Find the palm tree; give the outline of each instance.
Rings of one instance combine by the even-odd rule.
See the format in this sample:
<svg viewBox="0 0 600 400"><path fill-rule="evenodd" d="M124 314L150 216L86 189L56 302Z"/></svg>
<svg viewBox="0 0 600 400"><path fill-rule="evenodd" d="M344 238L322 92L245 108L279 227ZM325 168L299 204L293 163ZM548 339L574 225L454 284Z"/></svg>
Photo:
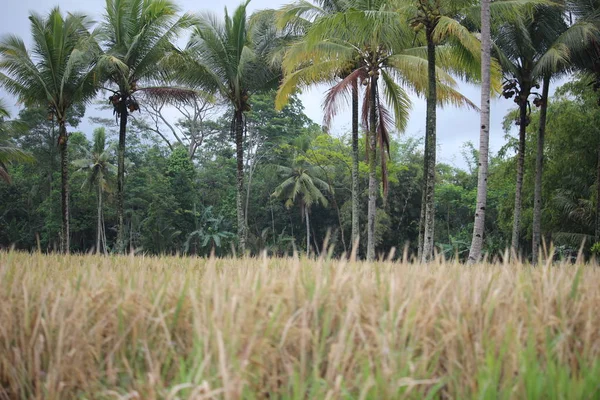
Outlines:
<svg viewBox="0 0 600 400"><path fill-rule="evenodd" d="M274 197L284 199L286 207L290 208L298 201L302 218L306 224L306 250L308 256L310 252L310 222L309 217L311 206L320 204L327 207L328 202L322 191L332 192L331 187L324 181L318 178L315 171L309 166L298 164L291 167L282 166L278 166L278 172L284 180L275 190L272 195Z"/></svg>
<svg viewBox="0 0 600 400"><path fill-rule="evenodd" d="M475 217L471 247L469 252L468 263L472 264L480 260L481 256L485 223L485 215L487 200L487 185L489 154L489 135L490 113L491 71L491 19L490 6L491 0L481 0L481 75L482 79L481 94L481 110L479 160L477 194Z"/></svg>
<svg viewBox="0 0 600 400"><path fill-rule="evenodd" d="M193 19L190 15L177 16L178 8L171 0L106 0L106 13L100 28L100 38L105 50L99 59L98 64L107 83L112 87L107 89L113 93L109 98L114 113L119 120L118 171L117 182L117 217L118 221L117 242L117 249L122 252L125 248L124 227L124 201L125 155L128 114L140 109L136 94L140 94L164 101L184 101L194 96L194 90L164 85L167 74L175 72L160 67L165 57L177 52L172 42L182 30L190 25Z"/></svg>
<svg viewBox="0 0 600 400"><path fill-rule="evenodd" d="M531 107L529 99L533 95L537 96L533 103L542 107L538 143L538 155L536 163L535 215L533 244L534 248L534 261L537 260L541 229L541 185L545 124L550 80L553 75L568 64L571 51L581 48L594 33L593 27L585 22L578 23L568 28L561 8L555 6L537 5L532 12L517 16L497 27L495 34L495 52L502 67L505 78L503 92L504 98L513 98L519 109L519 117L517 123L519 127L519 143L517 153L517 172L511 250L518 255L519 248L526 131L530 121L529 115ZM540 89L539 79L543 80L542 96L533 89Z"/></svg>
<svg viewBox="0 0 600 400"><path fill-rule="evenodd" d="M72 162L79 170L88 172L87 179L82 186L97 189L97 219L96 254L102 251L107 252L106 237L104 226L103 207L103 193L110 190L108 178L112 173L116 173L116 167L110 162L111 158L111 152L109 148L106 148L106 136L104 128L98 128L94 130L94 144L92 150L83 149L86 154L85 158L76 160Z"/></svg>
<svg viewBox="0 0 600 400"><path fill-rule="evenodd" d="M418 251L423 262L427 262L433 254L434 248L435 204L434 198L435 186L436 151L436 110L438 101L435 69L438 62L462 76L479 76L481 43L461 22L465 17L465 11L473 6L473 0L443 0L434 2L426 0L397 1L399 12L406 16L415 32L423 32L425 37L427 63L428 67L428 85L426 95L426 114L423 191L421 217L419 233L419 247Z"/></svg>
<svg viewBox="0 0 600 400"><path fill-rule="evenodd" d="M345 11L349 5L349 1L341 0L319 0L314 4L304 1L300 1L286 5L279 10L278 21L279 27L283 29L290 29L298 32L303 37L317 19L325 16ZM357 78L352 82L351 99L352 125L351 131L352 165L351 171L352 181L351 239L353 243L359 239L360 231L359 218L360 214L359 171L359 152L358 148L359 138L359 89L360 83ZM344 80L352 72L351 68L340 70L336 67L331 71L325 71L330 76L322 75L314 76L313 84L328 83L336 79ZM338 104L334 102L330 95L326 97L323 107L327 111L324 116L324 125L329 128L336 113ZM290 52L301 51L308 45L300 39L293 45L296 49ZM282 108L284 104L282 96L278 96L277 107ZM336 91L332 89L328 92L332 94ZM298 69L294 64L293 68Z"/></svg>
<svg viewBox="0 0 600 400"><path fill-rule="evenodd" d="M384 196L387 192L386 152L389 145L389 133L393 126L402 131L407 123L410 98L398 81L422 95L427 91L427 60L418 48L413 48L415 44L415 34L385 0L352 2L347 10L322 17L308 30L304 44L290 48L284 63L285 78L280 88L279 97L284 100L297 87L307 86L320 81L332 81L332 71L337 71L336 75L345 77L329 91L326 101L326 118L335 115L339 107L339 102L356 93L358 81L365 86L362 109L362 121L367 133L367 158L369 162L369 195L367 241L367 259L372 260L375 256L375 217L378 188L376 163L377 147L381 148L381 161ZM436 97L439 101L457 104L472 104L453 89L456 81L441 68L435 67L434 72L440 84L440 90Z"/></svg>
<svg viewBox="0 0 600 400"><path fill-rule="evenodd" d="M191 82L216 89L223 99L227 100L232 109L231 134L235 139L237 164L237 196L236 200L237 218L237 229L240 253L245 253L247 231L245 222L243 205L244 177L243 145L245 133L245 113L250 110L250 99L253 93L276 83L279 76L273 72L267 60L269 39L264 37L264 31L253 30L253 26L249 24L246 11L249 0L237 7L232 17L226 12L222 23L214 14L203 14L195 25L191 39L187 46L186 53L189 57L186 67Z"/></svg>
<svg viewBox="0 0 600 400"><path fill-rule="evenodd" d="M59 127L59 137L58 141L61 157L61 196L62 220L61 247L63 252L68 253L70 248L69 206L68 161L67 144L69 136L66 126L67 117L73 105L77 103L84 103L91 99L96 93L95 73L93 69L93 60L96 53L96 46L88 30L90 22L84 15L70 14L63 18L59 8L53 8L46 18L34 13L29 16L33 42L32 51L28 52L23 40L15 36L5 36L0 43L0 70L4 71L0 76L0 83L11 93L17 96L24 105L39 105L48 107L49 117L56 121Z"/></svg>
<svg viewBox="0 0 600 400"><path fill-rule="evenodd" d="M7 164L14 162L29 162L33 161L33 157L28 153L16 147L10 139L10 134L11 124L4 119L11 117L10 116L8 109L4 103L0 99L0 178L7 183L11 183L11 178L8 172Z"/></svg>

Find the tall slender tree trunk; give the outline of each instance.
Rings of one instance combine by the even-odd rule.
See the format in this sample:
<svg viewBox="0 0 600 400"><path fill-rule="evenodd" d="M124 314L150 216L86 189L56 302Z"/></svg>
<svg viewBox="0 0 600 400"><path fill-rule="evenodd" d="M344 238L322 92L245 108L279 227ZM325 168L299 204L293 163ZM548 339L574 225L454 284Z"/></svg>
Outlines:
<svg viewBox="0 0 600 400"><path fill-rule="evenodd" d="M436 69L436 57L435 53L436 47L433 38L433 29L428 27L426 32L427 38L428 74L428 86L426 111L427 115L426 122L426 139L428 150L426 158L427 162L425 173L427 177L425 189L425 217L423 243L423 251L421 257L422 262L427 262L431 260L434 250L435 207L435 201L434 197L435 187L436 145L436 108L437 104Z"/></svg>
<svg viewBox="0 0 600 400"><path fill-rule="evenodd" d="M102 187L101 182L98 182L98 199L97 222L97 228L96 251L97 254L101 253L101 246L103 226L102 223Z"/></svg>
<svg viewBox="0 0 600 400"><path fill-rule="evenodd" d="M534 196L532 248L532 261L535 265L538 261L538 257L540 249L541 239L542 196L542 186L544 155L544 147L547 113L550 79L550 75L546 75L543 79L543 83L538 134L536 160L536 168Z"/></svg>
<svg viewBox="0 0 600 400"><path fill-rule="evenodd" d="M119 104L120 110L120 125L119 134L118 155L117 198L117 218L118 222L117 233L117 251L121 253L125 252L126 244L125 240L124 209L124 178L125 171L124 167L125 161L126 133L128 117L128 110L126 104L126 98L125 94Z"/></svg>
<svg viewBox="0 0 600 400"><path fill-rule="evenodd" d="M358 142L359 128L358 124L359 118L359 103L358 82L355 80L352 84L352 223L351 248L360 236L359 225L360 207L359 184L359 146Z"/></svg>
<svg viewBox="0 0 600 400"><path fill-rule="evenodd" d="M530 92L530 87L525 83L521 88L519 104L519 115L520 120L519 133L519 140L517 156L517 172L515 194L515 200L512 235L511 245L511 249L514 254L518 256L519 254L519 247L522 197L522 193L524 169L524 165L526 138L526 131L528 123L528 117L527 113L528 103L528 99Z"/></svg>
<svg viewBox="0 0 600 400"><path fill-rule="evenodd" d="M239 110L235 110L235 137L236 145L237 167L237 189L236 204L237 214L239 250L241 255L244 255L246 244L246 228L243 205L244 179L243 147L243 137L244 133L243 116L243 111Z"/></svg>
<svg viewBox="0 0 600 400"><path fill-rule="evenodd" d="M491 0L482 0L481 5L481 74L482 78L481 95L480 132L477 196L475 213L474 226L471 246L469 254L468 263L472 264L480 261L482 252L485 223L485 217L487 201L487 186L489 154L489 140L490 106L491 79L490 75L491 61L490 4Z"/></svg>
<svg viewBox="0 0 600 400"><path fill-rule="evenodd" d="M376 155L377 115L376 104L377 90L377 78L375 74L371 77L370 90L370 110L369 133L368 137L369 145L368 149L369 155L369 167L368 212L367 247L367 260L372 261L375 257L375 231L376 209L376 203L378 187L376 171Z"/></svg>
<svg viewBox="0 0 600 400"><path fill-rule="evenodd" d="M422 189L421 204L419 224L418 243L417 256L420 261L422 256L423 250L423 246L425 230L425 220L426 198L427 176L428 154L429 149L427 140L425 140L424 148L423 163L423 178Z"/></svg>
<svg viewBox="0 0 600 400"><path fill-rule="evenodd" d="M307 258L310 254L310 227L309 216L308 207L304 206L305 217L306 227L306 250Z"/></svg>
<svg viewBox="0 0 600 400"><path fill-rule="evenodd" d="M597 191L596 204L596 215L595 238L595 242L600 242L600 142L597 149L597 172L596 187Z"/></svg>
<svg viewBox="0 0 600 400"><path fill-rule="evenodd" d="M59 122L59 141L61 161L61 212L62 216L61 235L61 251L67 255L70 251L70 227L69 204L69 171L68 150L67 146L68 140L68 136L64 119Z"/></svg>

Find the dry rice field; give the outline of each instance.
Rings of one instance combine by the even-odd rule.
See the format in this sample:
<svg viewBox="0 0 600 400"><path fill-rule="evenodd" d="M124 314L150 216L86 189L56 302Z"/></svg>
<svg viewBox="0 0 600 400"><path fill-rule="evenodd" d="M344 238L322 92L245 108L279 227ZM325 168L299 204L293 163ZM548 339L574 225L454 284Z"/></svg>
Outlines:
<svg viewBox="0 0 600 400"><path fill-rule="evenodd" d="M535 267L519 264L484 264L472 266L440 262L428 265L393 262L367 263L324 259L266 258L222 259L75 255L69 256L0 252L0 399L456 399L600 399L600 266L579 264L554 264Z"/></svg>

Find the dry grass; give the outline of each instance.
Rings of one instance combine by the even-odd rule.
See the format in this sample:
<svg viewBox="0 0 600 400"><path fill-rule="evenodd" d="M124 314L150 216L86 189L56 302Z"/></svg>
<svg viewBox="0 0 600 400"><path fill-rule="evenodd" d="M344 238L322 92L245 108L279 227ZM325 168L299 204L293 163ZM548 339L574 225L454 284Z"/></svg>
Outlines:
<svg viewBox="0 0 600 400"><path fill-rule="evenodd" d="M210 260L178 258L59 256L0 253L0 399L99 399L256 398L317 399L478 398L600 399L600 268L592 266L561 265L535 268L519 265L484 265L468 267L453 264L417 265L394 263L373 264L285 259Z"/></svg>

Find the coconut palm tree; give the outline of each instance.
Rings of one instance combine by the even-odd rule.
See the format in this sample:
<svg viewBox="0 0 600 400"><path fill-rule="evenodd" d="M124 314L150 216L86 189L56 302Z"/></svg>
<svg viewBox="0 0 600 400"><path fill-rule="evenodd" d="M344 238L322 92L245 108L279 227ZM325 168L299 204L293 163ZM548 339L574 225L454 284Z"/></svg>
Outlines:
<svg viewBox="0 0 600 400"><path fill-rule="evenodd" d="M410 88L421 94L427 93L427 59L418 48L419 41L403 19L390 6L386 0L373 1L354 1L346 11L320 17L308 31L303 44L291 47L284 62L285 78L280 88L279 97L283 101L296 88L310 85L315 82L328 81L335 84L326 97L326 116L333 116L339 108L339 102L351 96L358 81L364 86L362 113L362 121L367 133L367 158L369 162L369 195L367 241L367 259L375 258L375 216L378 188L376 159L378 145L380 150L384 195L387 191L386 156L389 144L389 133L394 128L403 130L407 122L410 99L404 88ZM434 72L439 82L440 88L437 99L443 102L475 106L454 90L455 80L441 68L435 67ZM332 79L332 75L346 76L338 83Z"/></svg>
<svg viewBox="0 0 600 400"><path fill-rule="evenodd" d="M210 89L214 89L228 102L232 109L231 134L235 139L237 164L237 196L236 200L238 244L241 253L245 252L247 231L245 222L243 205L244 173L243 147L246 123L245 113L250 110L250 98L255 92L275 85L279 77L272 69L268 61L270 39L264 35L273 34L271 30L256 29L250 24L246 12L249 0L238 7L231 17L226 11L224 20L220 21L214 14L202 14L194 27L193 33L186 49L186 72L191 83L205 86Z"/></svg>
<svg viewBox="0 0 600 400"><path fill-rule="evenodd" d="M489 154L489 135L490 113L491 71L491 19L490 6L491 0L481 0L481 75L482 79L481 92L480 137L478 178L476 208L474 226L471 247L469 252L468 263L472 264L480 260L481 256L485 223L485 214L487 202L487 185Z"/></svg>
<svg viewBox="0 0 600 400"><path fill-rule="evenodd" d="M178 8L171 0L106 0L106 13L99 29L99 37L104 50L98 61L102 76L112 94L108 99L119 122L118 168L117 185L117 217L118 221L117 240L117 248L120 252L125 250L124 225L124 191L126 135L129 114L140 109L139 102L144 95L165 101L183 101L191 98L196 94L193 90L167 85L169 74L175 72L161 66L167 56L175 54L176 50L172 42L184 28L189 27L194 19L188 14L177 16Z"/></svg>
<svg viewBox="0 0 600 400"><path fill-rule="evenodd" d="M69 136L66 125L68 114L75 103L85 103L96 94L96 75L93 69L97 48L88 30L90 22L84 15L69 14L64 18L58 8L53 8L45 18L34 12L29 16L33 43L32 50L28 51L22 39L15 36L5 36L0 43L0 82L10 93L16 95L24 105L39 105L48 107L49 117L57 122L59 129L58 143L61 156L61 201L62 215L61 248L64 253L70 251L68 164L67 144Z"/></svg>
<svg viewBox="0 0 600 400"><path fill-rule="evenodd" d="M350 3L346 0L319 0L313 4L306 1L299 1L283 6L278 12L277 22L280 28L294 31L301 37L293 46L298 52L307 45L301 41L303 37L317 19L326 16L345 11ZM352 206L351 241L356 242L359 238L360 227L359 222L360 205L359 200L359 177L358 173L359 157L358 143L359 139L359 83L356 78L352 84L351 104L352 120L351 138L352 156L352 166L351 170L352 182ZM342 80L350 73L351 69L345 71L329 70L330 77L317 77L313 84L327 83L336 78ZM324 116L324 125L329 128L334 117L337 105L329 100L329 95L324 102L324 109L328 110ZM278 109L284 106L284 101L280 95L277 102ZM325 78L323 83L322 78Z"/></svg>
<svg viewBox="0 0 600 400"><path fill-rule="evenodd" d="M300 34L300 40L293 44L294 49L291 53L301 51L306 47L306 43L301 40L316 20L322 17L345 11L351 3L346 0L319 0L313 4L302 0L283 6L278 13L278 24L281 29L290 29ZM360 227L359 223L360 211L359 174L359 91L360 83L356 77L351 84L351 102L352 124L351 131L352 165L351 171L352 183L351 237L352 243L358 242L360 234ZM333 87L324 101L323 107L326 111L323 123L328 129L337 112L338 105L332 96L335 92ZM313 84L328 83L335 79L344 80L352 71L352 67L342 71L337 66L331 71L323 71L329 73L329 76L323 75L314 76ZM277 107L282 108L284 104L282 96L278 96ZM291 67L297 70L297 65Z"/></svg>
<svg viewBox="0 0 600 400"><path fill-rule="evenodd" d="M94 130L94 143L91 151L86 148L82 149L86 154L85 158L79 159L72 162L81 171L87 171L87 178L82 187L88 186L91 189L97 189L97 226L96 245L95 249L96 253L107 252L106 237L104 226L103 207L103 194L110 191L109 175L117 172L115 167L111 162L111 149L106 147L106 136L104 128L98 128Z"/></svg>
<svg viewBox="0 0 600 400"><path fill-rule="evenodd" d="M426 97L426 114L423 192L418 251L423 262L427 262L433 254L434 248L435 204L434 198L435 186L436 151L436 111L438 102L436 93L438 89L435 74L435 67L439 63L462 77L480 77L480 54L481 44L477 38L462 22L466 20L466 11L474 6L473 0L442 0L433 2L428 0L411 0L409 1L396 1L398 11L407 18L415 32L423 34L425 38L425 46L423 50L427 56L428 74L428 81Z"/></svg>
<svg viewBox="0 0 600 400"><path fill-rule="evenodd" d="M554 5L536 5L532 13L524 13L507 20L495 28L494 47L495 54L502 67L505 80L503 94L505 98L513 98L519 109L519 116L516 123L519 127L519 138L517 154L517 170L514 213L511 246L513 252L518 255L520 238L522 193L524 168L526 129L530 122L529 114L531 109L530 98L535 95L533 102L536 106L542 106L540 125L538 133L538 155L536 165L537 171L535 197L536 210L535 214L534 260L536 260L539 246L541 229L541 181L546 113L550 81L553 75L568 65L571 52L583 47L595 33L595 27L584 21L567 27L562 8ZM541 95L535 90L540 88L540 80L544 81Z"/></svg>
<svg viewBox="0 0 600 400"><path fill-rule="evenodd" d="M306 224L306 250L308 256L310 253L310 210L312 206L320 204L327 207L328 202L323 193L324 192L331 192L332 190L328 183L318 178L316 172L309 166L302 164L296 164L291 167L283 166L278 166L278 171L280 175L284 180L275 190L272 195L273 197L283 199L287 208L291 208L298 201L302 218Z"/></svg>

